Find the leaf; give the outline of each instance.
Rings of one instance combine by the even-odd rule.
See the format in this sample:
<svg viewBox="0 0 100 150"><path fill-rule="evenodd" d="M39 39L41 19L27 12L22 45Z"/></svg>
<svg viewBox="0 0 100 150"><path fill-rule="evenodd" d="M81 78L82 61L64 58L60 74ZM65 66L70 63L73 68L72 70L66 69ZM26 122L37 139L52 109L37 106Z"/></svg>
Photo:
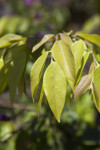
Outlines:
<svg viewBox="0 0 100 150"><path fill-rule="evenodd" d="M83 57L83 53L84 53L86 49L86 45L85 44L82 40L79 40L75 42L72 46L72 52L74 56L75 60L75 70L77 75L79 68L80 70L82 58Z"/></svg>
<svg viewBox="0 0 100 150"><path fill-rule="evenodd" d="M88 41L94 44L95 44L100 47L100 35L94 34L86 34L78 32L74 35L77 35L82 38L87 40Z"/></svg>
<svg viewBox="0 0 100 150"><path fill-rule="evenodd" d="M18 84L18 88L19 96L21 97L24 92L26 93L26 89L25 78L25 71L23 71L23 72L20 79Z"/></svg>
<svg viewBox="0 0 100 150"><path fill-rule="evenodd" d="M38 114L40 114L41 105L43 96L43 83L42 83L40 91L40 94L38 104Z"/></svg>
<svg viewBox="0 0 100 150"><path fill-rule="evenodd" d="M75 71L75 66L74 57L71 51L71 49L64 41L60 40L61 41L56 41L53 46L52 51L53 49L53 56L55 60L64 72L66 76L67 79L73 81L74 81L76 76Z"/></svg>
<svg viewBox="0 0 100 150"><path fill-rule="evenodd" d="M26 53L23 53L21 54L12 61L10 67L9 65L8 76L8 82L10 93L10 98L11 104L12 104L15 97L17 87L20 80L22 74L25 67L26 61Z"/></svg>
<svg viewBox="0 0 100 150"><path fill-rule="evenodd" d="M8 82L8 78L7 73L8 71L5 72L4 67L0 72L0 93L2 93L5 89L7 86Z"/></svg>
<svg viewBox="0 0 100 150"><path fill-rule="evenodd" d="M50 34L48 34L44 36L40 42L33 47L32 52L34 52L45 43L49 40L55 36L56 35Z"/></svg>
<svg viewBox="0 0 100 150"><path fill-rule="evenodd" d="M81 63L81 67L78 72L77 75L75 84L76 86L79 81L82 73L82 72L87 61L90 54L90 52L84 52L84 53Z"/></svg>
<svg viewBox="0 0 100 150"><path fill-rule="evenodd" d="M1 57L0 60L0 69L1 71L4 66L4 61Z"/></svg>
<svg viewBox="0 0 100 150"><path fill-rule="evenodd" d="M8 46L12 44L12 42L19 41L23 39L23 37L15 34L8 34L4 35L4 36L0 38L0 48L2 48Z"/></svg>
<svg viewBox="0 0 100 150"><path fill-rule="evenodd" d="M6 87L7 85L7 80L8 82L7 77L7 69L4 69L4 61L1 57L0 59L0 93L2 93Z"/></svg>
<svg viewBox="0 0 100 150"><path fill-rule="evenodd" d="M33 65L31 71L30 77L31 89L32 97L34 98L35 91L37 87L37 86L39 83L41 77L41 73L43 69L43 67L45 63L48 53L49 52L46 52L42 55L41 55Z"/></svg>
<svg viewBox="0 0 100 150"><path fill-rule="evenodd" d="M92 62L91 66L90 64L89 74L92 74L94 70L95 64L95 62Z"/></svg>
<svg viewBox="0 0 100 150"><path fill-rule="evenodd" d="M14 59L24 52L27 52L28 50L27 46L24 44L20 44L20 43L12 47L8 48L4 56L5 66L10 64L13 59Z"/></svg>
<svg viewBox="0 0 100 150"><path fill-rule="evenodd" d="M49 105L54 115L58 122L60 122L60 119L61 113L63 109L65 103L66 91L67 85L66 78L63 72L59 66L56 62L52 62L48 67L44 75L43 82L44 91L46 95Z"/></svg>
<svg viewBox="0 0 100 150"><path fill-rule="evenodd" d="M74 91L74 98L76 98L83 94L84 93L88 90L91 84L92 80L92 76L93 75L89 74L82 77L82 78L76 87Z"/></svg>
<svg viewBox="0 0 100 150"><path fill-rule="evenodd" d="M60 33L61 40L65 41L69 46L72 46L72 42L71 38L67 35L65 34L67 33Z"/></svg>
<svg viewBox="0 0 100 150"><path fill-rule="evenodd" d="M100 67L97 67L94 72L94 78L93 91L93 99L96 107L99 112L100 112Z"/></svg>

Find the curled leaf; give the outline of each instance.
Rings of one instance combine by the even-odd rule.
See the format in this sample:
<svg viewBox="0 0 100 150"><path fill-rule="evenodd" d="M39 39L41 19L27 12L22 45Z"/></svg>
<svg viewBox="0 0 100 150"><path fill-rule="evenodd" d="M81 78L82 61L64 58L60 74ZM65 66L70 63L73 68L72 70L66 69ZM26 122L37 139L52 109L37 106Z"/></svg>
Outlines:
<svg viewBox="0 0 100 150"><path fill-rule="evenodd" d="M93 75L89 74L82 77L82 78L74 90L74 98L76 98L85 93L89 88L91 84L92 80L92 76Z"/></svg>
<svg viewBox="0 0 100 150"><path fill-rule="evenodd" d="M34 52L45 43L49 40L55 36L56 35L50 34L48 34L44 36L40 42L33 47L32 52Z"/></svg>

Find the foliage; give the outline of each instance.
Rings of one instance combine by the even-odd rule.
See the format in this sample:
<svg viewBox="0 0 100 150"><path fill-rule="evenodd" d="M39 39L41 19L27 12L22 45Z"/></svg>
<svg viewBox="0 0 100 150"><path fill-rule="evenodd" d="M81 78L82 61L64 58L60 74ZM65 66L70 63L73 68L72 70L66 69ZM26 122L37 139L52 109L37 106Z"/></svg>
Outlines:
<svg viewBox="0 0 100 150"><path fill-rule="evenodd" d="M17 89L18 88L19 93L21 96L23 92L26 93L25 84L25 72L27 63L30 58L32 61L37 51L39 52L37 58L33 64L31 71L30 76L31 91L33 100L35 101L37 93L39 98L38 101L38 110L40 114L40 110L43 98L47 99L49 105L54 115L58 122L60 122L61 114L65 104L65 100L68 101L66 94L68 89L67 87L70 86L71 90L71 97L76 98L80 96L89 90L96 106L97 109L100 113L100 84L99 80L100 74L100 65L98 61L95 56L94 44L99 48L100 46L100 36L93 34L87 34L80 32L75 33L77 34L72 34L72 32L64 32L56 35L50 34L45 35L37 44L32 43L33 48L27 44L28 39L26 37L24 38L18 35L12 34L7 34L0 38L0 49L1 53L0 64L0 91L1 93L5 90L8 84L10 95L10 100L12 105L13 103ZM82 74L85 65L92 55L90 68L87 74L85 75ZM45 44L45 50L43 48Z"/></svg>

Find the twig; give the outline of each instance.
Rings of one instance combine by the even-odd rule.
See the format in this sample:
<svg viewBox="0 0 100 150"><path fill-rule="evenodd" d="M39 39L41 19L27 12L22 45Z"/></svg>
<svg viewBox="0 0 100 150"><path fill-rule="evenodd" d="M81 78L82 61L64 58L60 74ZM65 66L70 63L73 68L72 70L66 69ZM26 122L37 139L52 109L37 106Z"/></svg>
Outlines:
<svg viewBox="0 0 100 150"><path fill-rule="evenodd" d="M6 100L0 100L0 105L1 107L14 108L19 108L24 110L38 112L29 107L24 105L17 104L15 103L11 106L10 102Z"/></svg>

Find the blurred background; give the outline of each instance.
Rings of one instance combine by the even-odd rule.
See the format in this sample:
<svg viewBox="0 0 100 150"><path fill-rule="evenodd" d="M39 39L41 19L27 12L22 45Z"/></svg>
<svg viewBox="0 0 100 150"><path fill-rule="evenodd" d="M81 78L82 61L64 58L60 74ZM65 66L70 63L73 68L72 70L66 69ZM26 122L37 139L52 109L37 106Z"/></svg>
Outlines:
<svg viewBox="0 0 100 150"><path fill-rule="evenodd" d="M76 100L72 100L70 95L71 91L69 86L67 90L66 102L61 118L61 124L57 123L45 99L43 102L41 112L39 118L37 111L37 102L33 103L30 92L29 81L29 76L30 72L33 62L30 60L27 65L26 72L26 82L27 94L23 94L21 98L17 94L15 103L12 109L9 103L9 98L8 87L0 96L0 150L63 150L100 150L100 116L95 107L91 96L88 92ZM100 0L15 0L0 0L0 37L8 33L13 33L28 37L28 45L31 45L32 41L40 38L44 35L48 33L56 33L64 31L68 32L72 29L74 33L77 31L81 30L87 33L91 33L100 34ZM35 54L34 62L36 59L41 54ZM83 71L87 71L87 69Z"/></svg>

